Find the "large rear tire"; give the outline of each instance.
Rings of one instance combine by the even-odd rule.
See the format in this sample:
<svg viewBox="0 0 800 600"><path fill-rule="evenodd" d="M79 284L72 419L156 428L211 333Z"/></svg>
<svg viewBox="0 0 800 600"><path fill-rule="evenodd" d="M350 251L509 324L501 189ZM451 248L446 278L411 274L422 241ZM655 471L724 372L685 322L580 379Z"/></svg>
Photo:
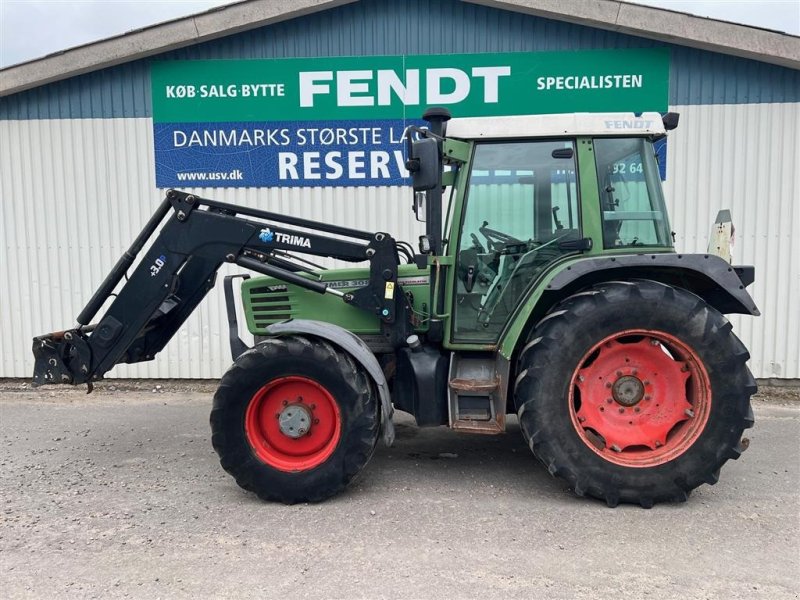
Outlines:
<svg viewBox="0 0 800 600"><path fill-rule="evenodd" d="M367 463L375 448L379 429L378 403L371 379L362 367L348 354L325 341L298 336L267 339L241 355L223 377L215 396L211 414L212 442L224 469L233 476L242 488L254 492L264 500L292 503L323 500L342 491Z"/></svg>
<svg viewBox="0 0 800 600"><path fill-rule="evenodd" d="M551 474L565 479L576 493L605 500L611 507L623 501L649 507L658 501L685 501L692 490L703 483L715 484L722 464L742 454L741 434L754 423L749 397L756 391L755 382L746 365L750 353L732 332L729 320L692 293L653 281L640 280L624 282L608 282L563 300L533 329L519 358L514 394L522 431L534 454L545 464Z"/></svg>

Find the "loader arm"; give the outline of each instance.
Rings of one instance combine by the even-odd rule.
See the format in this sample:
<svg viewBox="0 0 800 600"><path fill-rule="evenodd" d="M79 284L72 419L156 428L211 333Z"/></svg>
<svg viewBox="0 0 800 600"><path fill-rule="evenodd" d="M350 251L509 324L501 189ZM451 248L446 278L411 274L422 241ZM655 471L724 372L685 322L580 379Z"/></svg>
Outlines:
<svg viewBox="0 0 800 600"><path fill-rule="evenodd" d="M225 262L235 263L243 267L316 292L336 295L345 302L379 316L383 331L393 344L399 345L411 331L410 309L404 293L397 283L398 255L395 240L386 233L371 233L201 198L171 189L132 245L119 260L77 318L78 325L72 329L35 337L32 344L35 360L33 385L52 383L82 384L99 379L116 364L152 360L163 348L215 284L217 270ZM286 259L285 250L353 262L370 261L370 279L366 286L346 294L329 287L310 271ZM155 238L139 263L118 291L114 292L147 243L155 234ZM110 296L116 296L98 323L89 324Z"/></svg>

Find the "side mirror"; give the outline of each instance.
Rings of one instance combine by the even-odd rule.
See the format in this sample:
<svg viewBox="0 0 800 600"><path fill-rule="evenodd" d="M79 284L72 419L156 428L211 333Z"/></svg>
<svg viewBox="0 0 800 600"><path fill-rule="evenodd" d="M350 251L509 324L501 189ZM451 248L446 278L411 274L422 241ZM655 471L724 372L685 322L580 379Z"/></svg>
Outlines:
<svg viewBox="0 0 800 600"><path fill-rule="evenodd" d="M422 138L412 142L410 146L410 151L409 158L406 163L406 167L412 176L412 185L415 192L434 189L439 183L439 158L438 141L433 138Z"/></svg>

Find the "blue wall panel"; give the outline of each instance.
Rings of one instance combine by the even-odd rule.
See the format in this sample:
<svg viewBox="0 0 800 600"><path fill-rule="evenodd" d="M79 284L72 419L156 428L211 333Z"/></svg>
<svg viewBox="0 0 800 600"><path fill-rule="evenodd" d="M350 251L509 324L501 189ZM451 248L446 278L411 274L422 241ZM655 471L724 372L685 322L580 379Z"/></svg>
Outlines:
<svg viewBox="0 0 800 600"><path fill-rule="evenodd" d="M147 117L151 115L149 62L154 59L263 58L492 52L522 52L667 46L672 49L670 104L732 104L800 101L800 71L755 61L658 42L644 38L450 0L362 0L356 3L178 50L54 83L0 99L0 119Z"/></svg>

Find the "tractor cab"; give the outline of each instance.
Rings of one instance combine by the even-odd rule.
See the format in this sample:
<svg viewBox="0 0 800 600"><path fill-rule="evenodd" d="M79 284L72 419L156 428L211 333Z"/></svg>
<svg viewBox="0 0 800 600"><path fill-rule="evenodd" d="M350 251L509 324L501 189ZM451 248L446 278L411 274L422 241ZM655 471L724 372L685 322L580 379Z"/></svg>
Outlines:
<svg viewBox="0 0 800 600"><path fill-rule="evenodd" d="M444 181L450 184L449 201L442 254L452 262L455 274L444 284L452 320L446 325L448 343L485 345L496 343L525 295L550 270L579 256L621 252L672 252L672 244L654 144L667 133L661 114L612 113L464 118L454 119L442 124L442 157L452 170L444 172Z"/></svg>

